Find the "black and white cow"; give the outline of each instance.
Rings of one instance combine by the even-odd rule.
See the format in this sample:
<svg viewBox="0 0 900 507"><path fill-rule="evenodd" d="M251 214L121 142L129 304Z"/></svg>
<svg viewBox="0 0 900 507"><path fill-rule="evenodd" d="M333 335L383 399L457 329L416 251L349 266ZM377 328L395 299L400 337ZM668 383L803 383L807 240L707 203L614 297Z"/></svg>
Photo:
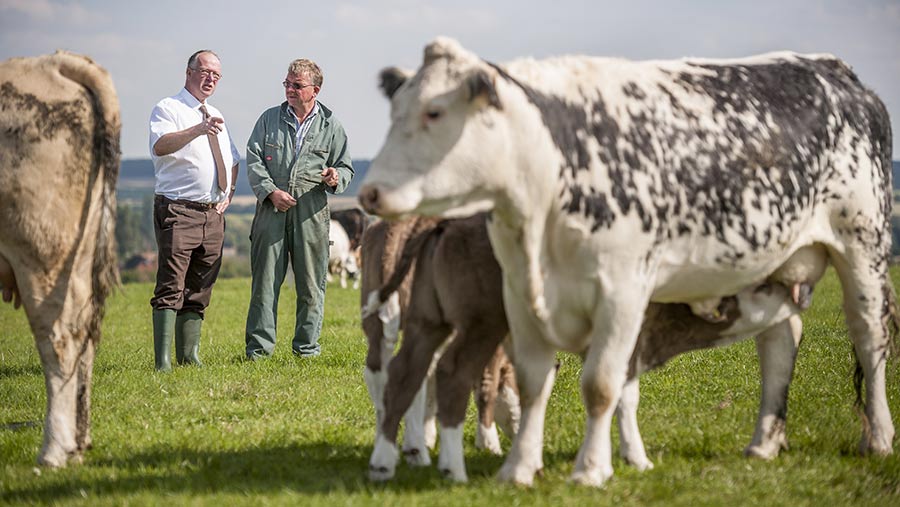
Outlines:
<svg viewBox="0 0 900 507"><path fill-rule="evenodd" d="M896 317L895 293L888 277L891 198L891 131L885 107L841 61L831 56L776 53L736 60L631 61L583 57L515 61L503 66L487 63L452 40L440 37L426 47L423 65L410 80L395 72L391 128L384 146L373 161L359 199L366 211L389 217L418 213L453 217L493 208L489 234L503 272L504 294L523 409L521 427L498 478L528 485L541 468L544 413L554 378L555 350L584 353L582 389L587 415L586 431L572 477L575 482L599 486L612 475L610 425L648 302L697 302L734 294L762 282L799 251L808 247L825 253L841 279L848 328L865 378L867 428L859 445L863 452L891 454L894 429L887 403L885 373L890 337L887 324Z"/></svg>

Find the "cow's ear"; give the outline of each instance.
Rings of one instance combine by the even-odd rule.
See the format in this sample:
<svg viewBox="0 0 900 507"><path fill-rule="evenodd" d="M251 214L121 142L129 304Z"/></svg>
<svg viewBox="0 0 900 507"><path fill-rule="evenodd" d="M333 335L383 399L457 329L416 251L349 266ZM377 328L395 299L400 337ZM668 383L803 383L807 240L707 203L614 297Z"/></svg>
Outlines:
<svg viewBox="0 0 900 507"><path fill-rule="evenodd" d="M392 98L395 93L411 76L412 72L395 67L384 68L380 73L379 78L380 82L379 87L388 99Z"/></svg>
<svg viewBox="0 0 900 507"><path fill-rule="evenodd" d="M477 70L470 75L466 82L469 94L469 101L480 100L484 100L488 105L502 110L502 104L497 93L496 87L492 76L488 74L485 70Z"/></svg>

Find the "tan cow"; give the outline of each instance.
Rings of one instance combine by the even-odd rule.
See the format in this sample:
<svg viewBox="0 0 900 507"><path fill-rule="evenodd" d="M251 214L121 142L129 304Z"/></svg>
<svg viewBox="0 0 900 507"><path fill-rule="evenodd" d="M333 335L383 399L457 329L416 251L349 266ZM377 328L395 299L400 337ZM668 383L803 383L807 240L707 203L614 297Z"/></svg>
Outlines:
<svg viewBox="0 0 900 507"><path fill-rule="evenodd" d="M118 174L120 121L117 96L108 73L87 57L59 51L51 56L11 59L0 63L0 283L5 301L14 300L24 306L41 359L47 391L47 407L42 448L37 461L46 466L64 466L70 460L80 462L84 450L90 448L90 399L93 362L106 298L118 280L115 249L115 187Z"/></svg>

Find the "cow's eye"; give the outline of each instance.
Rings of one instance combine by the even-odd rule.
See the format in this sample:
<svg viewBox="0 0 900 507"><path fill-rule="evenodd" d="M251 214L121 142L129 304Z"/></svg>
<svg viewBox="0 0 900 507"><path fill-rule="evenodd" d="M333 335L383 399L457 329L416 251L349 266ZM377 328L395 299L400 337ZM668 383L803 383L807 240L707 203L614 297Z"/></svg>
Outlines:
<svg viewBox="0 0 900 507"><path fill-rule="evenodd" d="M439 109L426 110L425 117L427 121L434 121L438 119L443 115L443 111Z"/></svg>

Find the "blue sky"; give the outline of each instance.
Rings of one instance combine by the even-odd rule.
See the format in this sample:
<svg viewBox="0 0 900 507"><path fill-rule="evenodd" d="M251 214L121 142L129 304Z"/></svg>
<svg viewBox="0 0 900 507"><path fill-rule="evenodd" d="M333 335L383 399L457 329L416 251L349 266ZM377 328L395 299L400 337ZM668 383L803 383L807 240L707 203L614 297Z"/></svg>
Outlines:
<svg viewBox="0 0 900 507"><path fill-rule="evenodd" d="M388 125L388 105L376 88L376 74L385 66L419 67L423 46L438 35L450 35L486 59L501 62L523 56L543 57L564 54L585 54L640 59L743 56L774 50L834 53L850 63L863 81L883 98L892 116L894 133L894 159L900 159L900 9L900 0L818 0L692 1L634 0L623 2L576 0L529 1L525 0L371 0L291 1L145 2L73 0L0 0L0 59L49 53L59 48L89 55L111 72L119 94L123 117L122 146L124 158L148 158L147 122L151 108L161 98L178 92L183 84L186 59L195 49L210 48L221 56L224 77L212 102L223 111L239 150L243 153L247 137L260 111L283 100L282 82L288 62L295 58L308 57L321 64L326 78L320 99L335 111L349 132L351 153L356 159L373 157L384 139Z"/></svg>

